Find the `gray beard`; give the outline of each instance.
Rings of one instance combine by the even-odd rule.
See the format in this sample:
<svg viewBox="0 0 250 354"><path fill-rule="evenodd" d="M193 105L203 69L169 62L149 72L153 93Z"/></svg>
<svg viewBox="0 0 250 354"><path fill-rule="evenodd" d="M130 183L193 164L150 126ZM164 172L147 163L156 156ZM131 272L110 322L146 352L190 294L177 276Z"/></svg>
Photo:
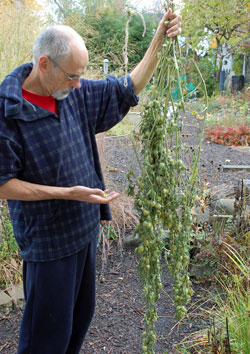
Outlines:
<svg viewBox="0 0 250 354"><path fill-rule="evenodd" d="M60 90L59 90L52 94L52 98L53 97L57 100L62 100L66 98L69 94L71 92L76 88L72 87L71 88Z"/></svg>

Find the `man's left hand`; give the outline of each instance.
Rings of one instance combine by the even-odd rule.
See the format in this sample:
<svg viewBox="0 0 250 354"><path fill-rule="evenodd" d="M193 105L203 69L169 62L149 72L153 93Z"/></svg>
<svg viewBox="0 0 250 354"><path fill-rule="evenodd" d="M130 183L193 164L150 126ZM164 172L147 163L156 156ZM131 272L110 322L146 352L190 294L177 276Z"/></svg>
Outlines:
<svg viewBox="0 0 250 354"><path fill-rule="evenodd" d="M182 16L174 12L173 13L171 8L169 8L163 17L157 29L156 34L158 36L162 36L166 35L171 38L175 37L181 33L181 26ZM165 23L165 22L168 21L167 27Z"/></svg>

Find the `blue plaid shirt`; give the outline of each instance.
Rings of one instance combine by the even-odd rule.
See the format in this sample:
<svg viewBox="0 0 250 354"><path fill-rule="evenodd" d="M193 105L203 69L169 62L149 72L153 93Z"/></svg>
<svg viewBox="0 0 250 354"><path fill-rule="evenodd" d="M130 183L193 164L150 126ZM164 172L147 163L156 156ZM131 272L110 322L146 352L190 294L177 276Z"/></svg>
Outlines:
<svg viewBox="0 0 250 354"><path fill-rule="evenodd" d="M106 131L119 122L127 113L130 107L138 104L138 99L134 92L131 80L128 75L128 86L124 87L124 78L118 79L109 75L105 80L92 81L81 79L81 88L71 92L67 98L57 102L58 115L31 103L22 98L22 83L32 69L32 64L28 63L17 68L5 78L0 87L0 186L13 178L44 185L66 187L81 185L93 188L105 189L103 177L99 160L95 134ZM76 201L56 200L26 201L9 200L8 204L15 237L20 248L22 258L27 261L45 261L57 259L71 255L82 249L98 233L100 219L111 219L109 206Z"/></svg>

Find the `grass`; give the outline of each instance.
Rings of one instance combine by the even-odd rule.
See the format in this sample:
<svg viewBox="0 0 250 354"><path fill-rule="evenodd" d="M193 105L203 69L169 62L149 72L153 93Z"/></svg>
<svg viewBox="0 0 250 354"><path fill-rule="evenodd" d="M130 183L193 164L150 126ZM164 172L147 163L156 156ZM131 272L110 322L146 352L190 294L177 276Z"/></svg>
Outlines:
<svg viewBox="0 0 250 354"><path fill-rule="evenodd" d="M231 127L236 127L243 126L250 127L250 115L249 110L250 90L250 86L242 92L234 95L227 93L210 98L208 106L208 115L207 119L205 123L207 127L214 127L218 126ZM199 114L202 112L204 105L202 99L188 104L188 109Z"/></svg>
<svg viewBox="0 0 250 354"><path fill-rule="evenodd" d="M119 123L107 132L109 134L107 135L116 136L120 136L132 134L136 128L140 121L140 114L136 112L130 112L132 113L128 113L124 119Z"/></svg>
<svg viewBox="0 0 250 354"><path fill-rule="evenodd" d="M201 354L202 353L235 354L250 354L250 315L250 264L248 251L236 250L236 248L228 243L222 241L224 257L220 268L225 268L217 276L217 284L210 293L210 297L214 305L209 308L203 308L203 317L209 320L210 324L209 328L203 329L192 334L183 340L179 347L179 353Z"/></svg>
<svg viewBox="0 0 250 354"><path fill-rule="evenodd" d="M21 271L22 264L21 259L19 253L18 247L13 234L13 230L9 216L7 206L5 201L0 201L0 289L4 290L9 287L13 284L20 284L22 280Z"/></svg>
<svg viewBox="0 0 250 354"><path fill-rule="evenodd" d="M235 265L234 272L229 271L227 277L222 277L220 280L221 287L224 291L223 297L222 295L217 297L218 308L216 312L216 320L219 325L224 322L227 317L228 321L228 325L230 341L231 351L236 354L250 354L250 343L249 339L250 335L250 299L249 295L250 291L250 272L248 254L245 258L231 246L227 245L225 253L229 261Z"/></svg>
<svg viewBox="0 0 250 354"><path fill-rule="evenodd" d="M16 67L28 61L32 61L32 49L34 41L40 31L42 23L39 17L32 12L29 12L25 7L13 6L1 6L0 17L0 34L1 32L0 41L0 81L2 81L6 75Z"/></svg>

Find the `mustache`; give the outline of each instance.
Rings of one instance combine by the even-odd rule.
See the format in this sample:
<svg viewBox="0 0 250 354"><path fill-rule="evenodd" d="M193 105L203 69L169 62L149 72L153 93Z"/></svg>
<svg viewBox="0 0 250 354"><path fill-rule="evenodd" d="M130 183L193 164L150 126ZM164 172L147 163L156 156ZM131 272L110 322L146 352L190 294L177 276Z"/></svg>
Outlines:
<svg viewBox="0 0 250 354"><path fill-rule="evenodd" d="M56 91L59 93L63 95L68 94L73 91L74 91L75 87L69 87L71 88L67 88L62 90Z"/></svg>

